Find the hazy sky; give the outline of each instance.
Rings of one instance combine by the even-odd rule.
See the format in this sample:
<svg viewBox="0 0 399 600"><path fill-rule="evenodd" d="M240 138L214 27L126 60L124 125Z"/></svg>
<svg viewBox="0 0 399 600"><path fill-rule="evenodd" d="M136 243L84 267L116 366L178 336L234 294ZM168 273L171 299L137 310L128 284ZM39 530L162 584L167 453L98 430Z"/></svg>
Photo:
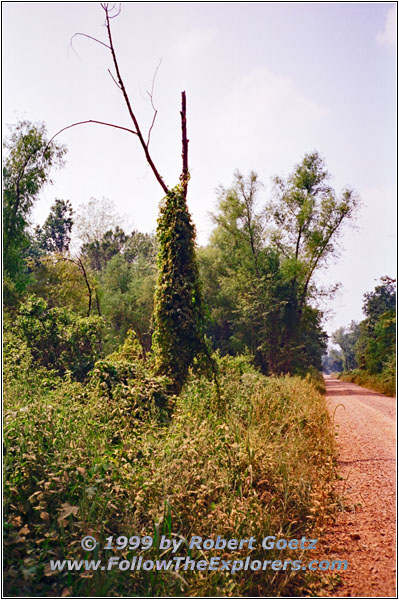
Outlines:
<svg viewBox="0 0 399 600"><path fill-rule="evenodd" d="M205 244L212 226L209 213L215 209L217 185L230 186L235 168L246 174L252 168L264 183L260 204L270 197L272 175L287 175L308 151L317 150L323 155L337 191L349 183L360 195L364 204L356 221L356 229L348 228L343 238L341 256L320 276L324 283L342 282L341 291L327 307L336 313L325 325L328 332L361 318L362 294L373 289L382 275L396 274L396 5L392 3L333 3L123 2L121 15L112 22L114 41L124 82L145 131L153 118L146 91L150 89L155 67L163 59L156 79L154 99L158 112L150 149L158 169L170 187L177 183L181 168L180 91L187 90L190 179L188 203L196 224L199 244ZM105 40L103 11L97 2L4 2L3 7L3 122L10 125L21 118L45 122L51 135L72 122L94 119L132 127L122 97L106 70L112 66L108 50L85 38L75 38L71 49L70 39L78 31ZM155 230L158 205L163 193L146 163L136 137L122 131L90 124L68 130L57 139L68 147L66 168L53 173L54 184L43 191L33 217L42 224L55 197L69 199L75 208L92 197L112 199L119 213L126 216L126 229Z"/></svg>

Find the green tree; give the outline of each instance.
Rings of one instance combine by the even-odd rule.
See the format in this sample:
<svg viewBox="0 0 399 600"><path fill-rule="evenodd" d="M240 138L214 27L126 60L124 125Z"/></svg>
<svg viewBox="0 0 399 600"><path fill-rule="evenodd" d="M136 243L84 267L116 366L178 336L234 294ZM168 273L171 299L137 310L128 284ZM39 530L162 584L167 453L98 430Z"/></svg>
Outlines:
<svg viewBox="0 0 399 600"><path fill-rule="evenodd" d="M334 348L330 348L328 352L322 357L322 361L323 371L328 374L334 372L339 373L343 371L343 357L341 352Z"/></svg>
<svg viewBox="0 0 399 600"><path fill-rule="evenodd" d="M62 253L68 251L71 239L71 232L73 224L73 211L72 206L69 200L56 199L44 224L43 227L37 226L35 229L35 233L39 246L44 250L48 252L53 252Z"/></svg>
<svg viewBox="0 0 399 600"><path fill-rule="evenodd" d="M145 353L151 349L152 333L152 320L156 274L156 268L154 264L147 264L145 269L142 263L129 263L125 257L116 253L107 264L100 278L100 291L102 314L109 323L112 329L111 341L113 349L120 344L126 336L129 330L133 330L141 344Z"/></svg>
<svg viewBox="0 0 399 600"><path fill-rule="evenodd" d="M302 308L301 324L294 340L291 332L293 317L299 318L292 310L292 273L291 266L279 249L268 240L265 208L258 207L257 195L261 185L256 174L252 172L246 178L236 171L232 187L226 189L220 187L218 211L214 218L217 227L211 235L211 249L206 251L213 261L204 261L205 251L200 253L204 281L213 283L205 283L206 299L210 306L213 319L212 333L216 338L216 346L230 353L241 352L247 349L254 355L255 363L266 373L280 373L289 370L287 363L292 371L303 371L309 366L321 367L320 359L325 347L326 337L321 328L321 312L305 304Z"/></svg>
<svg viewBox="0 0 399 600"><path fill-rule="evenodd" d="M328 258L337 253L337 245L344 223L352 218L359 204L359 198L351 188L345 188L339 197L329 183L330 176L321 157L316 151L306 155L302 161L285 180L279 177L274 178L273 200L267 210L274 224L272 239L274 245L282 254L282 268L291 288L287 308L287 317L286 337L282 344L288 349L286 368L290 372L295 361L295 349L301 346L300 340L304 309L309 302L320 297L320 291L313 283L315 273L326 264Z"/></svg>
<svg viewBox="0 0 399 600"><path fill-rule="evenodd" d="M381 285L377 286L374 291L364 295L363 311L366 316L365 320L360 323L360 336L356 346L356 357L360 367L369 371L374 374L381 373L384 369L386 364L394 362L396 347L396 316L395 312L396 304L396 280L386 276L381 279Z"/></svg>
<svg viewBox="0 0 399 600"><path fill-rule="evenodd" d="M117 225L115 229L111 229L105 232L100 239L94 239L91 241L84 244L81 249L82 254L87 258L92 269L96 271L102 271L113 256L123 253L124 246L128 238L124 231Z"/></svg>
<svg viewBox="0 0 399 600"><path fill-rule="evenodd" d="M93 367L95 362L100 355L103 324L101 317L81 317L66 308L50 308L44 299L31 295L26 300L20 307L15 324L15 331L27 344L31 351L34 360L46 367L57 370L63 376L68 370L77 380L83 380Z"/></svg>
<svg viewBox="0 0 399 600"><path fill-rule="evenodd" d="M66 148L48 139L44 123L34 124L26 120L22 120L12 127L10 135L5 140L5 154L3 166L3 186L4 270L19 289L23 288L27 280L27 273L24 260L29 243L28 227L31 210L35 201L38 197L40 191L45 184L51 183L50 172L52 168L62 166Z"/></svg>

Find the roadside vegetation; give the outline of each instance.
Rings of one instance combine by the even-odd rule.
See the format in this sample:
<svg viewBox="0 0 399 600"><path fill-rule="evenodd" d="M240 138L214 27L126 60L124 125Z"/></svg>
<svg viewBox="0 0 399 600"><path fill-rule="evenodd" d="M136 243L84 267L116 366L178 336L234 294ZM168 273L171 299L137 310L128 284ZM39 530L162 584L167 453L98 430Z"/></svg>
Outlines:
<svg viewBox="0 0 399 600"><path fill-rule="evenodd" d="M381 282L373 291L364 295L363 311L366 318L359 323L353 321L348 328L340 327L332 336L332 341L339 346L340 350L331 348L328 355L323 357L323 368L328 372L337 372L340 379L363 386L390 396L395 396L396 392L396 280L386 276L381 278Z"/></svg>
<svg viewBox="0 0 399 600"><path fill-rule="evenodd" d="M5 569L7 594L20 596L77 595L211 596L216 595L308 595L318 582L314 574L285 571L243 572L235 576L218 572L203 574L196 571L159 573L131 572L60 573L49 571L49 559L93 558L92 553L83 553L79 543L84 535L93 535L104 545L107 536L171 534L188 540L194 534L210 537L244 538L252 535L260 541L267 535L290 538L320 535L327 516L334 510L332 493L334 444L323 396L309 383L298 377L266 378L252 366L249 357L219 357L220 398L208 378L191 375L179 397L169 398L170 406L162 406L162 382L153 378L146 364L139 358L140 348L131 335L119 351L97 363L86 384L65 379L43 367L34 367L31 352L7 335L6 353L5 456ZM306 551L256 549L249 556L262 559L306 558ZM154 549L142 554L149 558L160 553ZM100 558L116 554L110 550L99 553ZM234 551L227 558L240 557L244 551ZM133 551L116 553L131 559ZM173 410L173 419L167 419L167 411Z"/></svg>

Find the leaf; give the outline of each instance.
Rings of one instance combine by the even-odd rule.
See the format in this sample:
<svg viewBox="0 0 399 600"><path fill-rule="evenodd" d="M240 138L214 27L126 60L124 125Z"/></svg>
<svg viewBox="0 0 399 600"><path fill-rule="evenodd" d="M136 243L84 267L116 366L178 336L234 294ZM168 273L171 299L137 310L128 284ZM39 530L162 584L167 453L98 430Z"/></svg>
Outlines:
<svg viewBox="0 0 399 600"><path fill-rule="evenodd" d="M47 512L43 511L40 514L41 519L46 522L49 522L50 520L49 514Z"/></svg>
<svg viewBox="0 0 399 600"><path fill-rule="evenodd" d="M22 523L22 519L21 516L16 516L12 518L10 522L11 524L17 527L21 527Z"/></svg>
<svg viewBox="0 0 399 600"><path fill-rule="evenodd" d="M71 595L71 589L66 587L62 590L61 597L67 597Z"/></svg>
<svg viewBox="0 0 399 600"><path fill-rule="evenodd" d="M58 523L62 521L71 515L72 515L76 516L79 509L79 507L77 506L73 506L68 503L63 503L60 515L58 519Z"/></svg>
<svg viewBox="0 0 399 600"><path fill-rule="evenodd" d="M30 530L28 526L26 525L25 525L19 530L18 535L26 535L30 533Z"/></svg>

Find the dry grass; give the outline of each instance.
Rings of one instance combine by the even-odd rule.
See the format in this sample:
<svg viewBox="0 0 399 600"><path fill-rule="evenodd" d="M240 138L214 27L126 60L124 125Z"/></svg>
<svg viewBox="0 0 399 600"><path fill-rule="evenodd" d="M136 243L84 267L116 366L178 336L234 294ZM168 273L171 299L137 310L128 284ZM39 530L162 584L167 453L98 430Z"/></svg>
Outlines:
<svg viewBox="0 0 399 600"><path fill-rule="evenodd" d="M46 596L62 595L84 596L270 596L315 594L316 574L287 571L243 571L238 573L185 571L160 573L128 571L57 573L47 571L50 558L84 558L79 543L84 534L95 535L102 543L108 535L150 535L163 533L187 539L193 535L241 538L253 535L260 542L267 534L290 538L320 535L326 517L332 509L333 439L323 397L307 382L299 378L265 378L253 370L242 357L220 360L221 404L208 380L193 376L175 402L172 420L162 424L155 404L142 411L142 398L138 401L133 380L105 393L94 383L85 385L64 381L41 370L31 369L26 351L9 360L5 409L5 593L14 596ZM250 557L263 559L299 558L307 551L263 550L259 544ZM130 558L134 553L104 551L99 557L116 554ZM247 556L248 551L234 551L227 558ZM148 558L157 556L160 551L154 548L145 554ZM74 507L70 515L62 518L66 506ZM135 376L145 378L138 368Z"/></svg>

